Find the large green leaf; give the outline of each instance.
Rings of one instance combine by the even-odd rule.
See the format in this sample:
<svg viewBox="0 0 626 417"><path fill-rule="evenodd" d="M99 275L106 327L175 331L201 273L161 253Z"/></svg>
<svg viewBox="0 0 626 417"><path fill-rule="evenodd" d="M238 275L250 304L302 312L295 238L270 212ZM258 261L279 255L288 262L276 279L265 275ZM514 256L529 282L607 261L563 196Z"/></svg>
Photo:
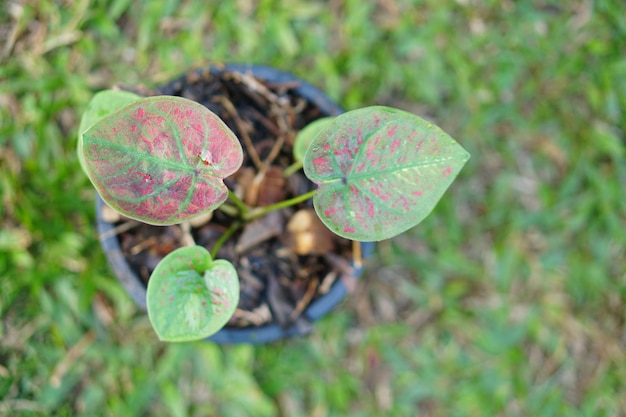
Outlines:
<svg viewBox="0 0 626 417"><path fill-rule="evenodd" d="M157 266L150 277L147 290L147 303L149 318L159 338L164 341L178 342L203 339L219 331L227 322L234 312L239 301L239 280L234 266L226 260L212 260L210 253L205 248L198 246L191 246L177 249L166 256Z"/></svg>
<svg viewBox="0 0 626 417"><path fill-rule="evenodd" d="M314 198L314 206L320 218L333 232L350 239L364 241L377 241L392 237L414 226L424 219L432 210L470 156L460 145L439 128L410 113L381 106L376 106L349 112L337 117L310 145L305 156L304 169L306 175L320 186Z"/></svg>
<svg viewBox="0 0 626 417"><path fill-rule="evenodd" d="M218 117L204 106L183 98L168 96L156 96L137 101L100 120L83 134L82 158L89 178L104 200L113 208L127 216L149 224L162 225L174 224L213 210L225 201L228 191L222 180L236 171L242 163L243 153L238 139Z"/></svg>

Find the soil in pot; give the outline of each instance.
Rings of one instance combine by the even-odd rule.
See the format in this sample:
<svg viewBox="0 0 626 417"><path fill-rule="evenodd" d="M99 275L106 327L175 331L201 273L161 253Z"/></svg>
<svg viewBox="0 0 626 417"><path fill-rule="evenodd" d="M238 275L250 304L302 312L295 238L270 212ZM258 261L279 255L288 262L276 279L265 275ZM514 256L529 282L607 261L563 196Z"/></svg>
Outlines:
<svg viewBox="0 0 626 417"><path fill-rule="evenodd" d="M277 210L236 230L221 247L216 257L231 260L239 272L241 289L239 306L228 327L263 326L274 322L286 328L298 323L308 305L329 290L337 278L351 272L352 243L335 235L323 226L313 211L311 200L296 206ZM294 162L292 152L295 135L308 123L327 115L314 104L294 93L299 81L268 82L244 72L223 70L219 71L204 70L192 72L169 84L153 91L143 89L134 91L146 95L164 94L181 96L201 103L220 116L240 139L245 156L242 168L224 182L247 204L254 207L266 206L304 193L315 187L299 170L287 178L283 174ZM218 210L209 218L194 222L190 232L179 226L154 226L123 219L116 220L119 243L124 256L133 272L146 283L154 268L166 254L186 243L190 234L196 244L212 249L237 218Z"/></svg>

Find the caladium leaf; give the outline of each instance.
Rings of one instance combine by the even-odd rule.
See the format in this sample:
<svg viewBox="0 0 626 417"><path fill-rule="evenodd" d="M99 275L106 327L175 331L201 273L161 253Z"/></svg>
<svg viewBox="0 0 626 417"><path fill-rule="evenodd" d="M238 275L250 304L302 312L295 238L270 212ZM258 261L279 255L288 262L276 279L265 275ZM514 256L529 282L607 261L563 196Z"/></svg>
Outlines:
<svg viewBox="0 0 626 417"><path fill-rule="evenodd" d="M378 241L398 235L422 221L432 210L470 156L460 145L439 128L412 114L388 107L376 106L345 113L337 117L310 145L305 156L304 173L320 187L314 198L314 206L320 218L329 229L341 236L358 241Z"/></svg>
<svg viewBox="0 0 626 417"><path fill-rule="evenodd" d="M104 90L94 95L82 116L79 128L79 136L77 145L79 161L85 172L85 164L83 158L83 135L86 130L92 126L99 120L115 112L126 105L143 98L136 94L130 92L118 90Z"/></svg>
<svg viewBox="0 0 626 417"><path fill-rule="evenodd" d="M229 128L213 113L204 106L184 98L169 96L157 96L136 101L98 121L83 134L82 156L88 177L107 204L128 217L147 223L157 225L175 224L214 210L226 200L228 191L222 180L236 171L242 165L243 153L239 141Z"/></svg>
<svg viewBox="0 0 626 417"><path fill-rule="evenodd" d="M179 342L203 339L219 331L228 321L236 309L239 301L239 280L234 266L226 260L212 260L210 253L205 248L198 246L190 246L177 249L169 254L157 265L148 282L147 293L147 305L149 318L159 338L164 341Z"/></svg>
<svg viewBox="0 0 626 417"><path fill-rule="evenodd" d="M298 161L303 162L304 160L304 156L310 144L317 135L326 127L331 124L333 117L323 117L312 122L305 126L298 134L295 139L293 151L294 158Z"/></svg>

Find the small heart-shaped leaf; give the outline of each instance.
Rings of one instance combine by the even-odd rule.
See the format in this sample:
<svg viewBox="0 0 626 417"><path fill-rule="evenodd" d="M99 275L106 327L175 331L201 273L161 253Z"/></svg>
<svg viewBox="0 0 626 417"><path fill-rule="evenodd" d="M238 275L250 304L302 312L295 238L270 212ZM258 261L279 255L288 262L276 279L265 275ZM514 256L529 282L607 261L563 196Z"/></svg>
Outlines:
<svg viewBox="0 0 626 417"><path fill-rule="evenodd" d="M305 156L304 171L307 177L318 184L319 188L314 198L314 206L321 220L336 234L353 240L376 241L396 236L419 223L430 213L470 156L458 143L439 128L410 113L387 107L375 106L345 113L337 117L310 145Z"/></svg>
<svg viewBox="0 0 626 417"><path fill-rule="evenodd" d="M242 165L243 153L239 141L229 128L212 112L200 104L179 97L157 96L136 101L100 120L83 134L82 156L87 174L93 184L107 204L128 217L150 224L161 225L175 224L214 210L226 200L228 191L222 180L236 171Z"/></svg>
<svg viewBox="0 0 626 417"><path fill-rule="evenodd" d="M101 119L117 111L124 106L141 99L143 97L130 92L118 90L105 90L94 95L82 116L79 131L79 136L77 145L79 161L84 171L85 165L83 158L83 133Z"/></svg>
<svg viewBox="0 0 626 417"><path fill-rule="evenodd" d="M198 246L191 246L177 249L166 256L157 266L150 277L147 290L147 303L149 318L157 334L162 341L179 342L203 339L219 331L228 321L234 312L239 301L239 280L234 266L226 260L212 260L210 253L205 248Z"/></svg>
<svg viewBox="0 0 626 417"><path fill-rule="evenodd" d="M298 161L303 162L304 160L304 156L310 144L317 135L326 127L330 125L333 119L332 117L323 117L312 122L305 126L298 134L295 139L293 151L294 158Z"/></svg>

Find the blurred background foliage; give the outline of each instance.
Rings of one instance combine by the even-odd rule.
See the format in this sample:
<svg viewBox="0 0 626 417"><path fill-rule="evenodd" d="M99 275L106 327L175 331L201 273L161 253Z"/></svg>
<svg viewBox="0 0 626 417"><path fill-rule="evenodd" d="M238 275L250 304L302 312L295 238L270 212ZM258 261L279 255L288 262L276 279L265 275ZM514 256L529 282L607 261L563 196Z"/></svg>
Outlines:
<svg viewBox="0 0 626 417"><path fill-rule="evenodd" d="M195 0L0 0L0 415L21 416L524 416L626 416L626 6L621 0L502 0L293 0L217 1ZM93 208L94 192L79 167L74 150L79 117L93 93L116 83L153 85L210 62L265 63L294 73L320 87L347 109L373 104L394 105L435 121L471 152L473 157L432 215L410 233L379 245L357 290L332 316L322 320L310 337L263 346L218 346L208 343L169 345L158 343L146 320L113 278L97 242Z"/></svg>

